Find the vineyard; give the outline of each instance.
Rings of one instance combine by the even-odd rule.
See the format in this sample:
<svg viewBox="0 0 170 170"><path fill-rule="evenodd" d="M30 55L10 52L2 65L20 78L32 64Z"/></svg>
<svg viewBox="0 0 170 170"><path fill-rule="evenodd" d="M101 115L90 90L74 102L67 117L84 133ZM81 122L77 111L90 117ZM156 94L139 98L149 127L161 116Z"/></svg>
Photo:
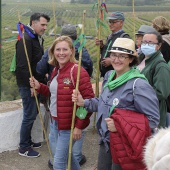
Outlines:
<svg viewBox="0 0 170 170"><path fill-rule="evenodd" d="M45 41L44 48L45 49L51 45L55 37L49 35L53 35L55 33L60 34L61 28L63 24L73 24L77 25L82 23L83 10L86 10L86 14L85 35L95 37L92 39L87 39L86 47L88 50L94 63L94 75L95 71L97 56L97 52L96 47L94 43L94 39L96 36L96 30L97 10L95 7L92 11L93 4L88 4L84 5L80 4L74 4L57 2L53 4L52 2L45 0L40 3L35 1L31 3L26 3L12 2L8 3L7 1L3 3L1 7L2 11L2 26L1 30L2 36L2 59L1 78L2 84L1 88L2 92L2 101L9 100L14 100L19 98L18 90L15 79L15 75L9 71L10 64L13 56L15 52L15 44L17 40L17 33L14 32L17 31L16 25L20 19L20 21L25 24L28 24L30 15L35 12L43 12L49 15L51 19L48 25L48 28L44 36ZM109 12L116 11L123 11L125 15L126 19L124 25L124 29L134 40L134 30L137 30L142 24L151 25L152 19L159 15L165 16L166 18L170 20L170 14L169 9L170 5L162 6L141 6L135 7L135 19L132 11L132 7L128 6L120 6L106 3ZM110 33L107 21L104 21L106 28L102 26L101 36L104 41ZM56 22L54 20L53 9L55 9L55 14ZM54 23L57 23L56 27L56 31L54 31ZM80 28L77 28L79 35L80 33ZM92 82L96 78L93 75Z"/></svg>

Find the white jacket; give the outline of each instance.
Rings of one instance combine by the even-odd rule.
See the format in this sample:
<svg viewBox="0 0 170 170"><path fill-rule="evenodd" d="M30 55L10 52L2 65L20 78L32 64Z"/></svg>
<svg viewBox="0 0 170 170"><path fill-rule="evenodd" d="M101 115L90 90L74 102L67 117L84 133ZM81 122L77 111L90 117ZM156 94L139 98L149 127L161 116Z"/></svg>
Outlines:
<svg viewBox="0 0 170 170"><path fill-rule="evenodd" d="M165 129L160 129L157 134L156 134L148 140L148 141L145 147L144 157L144 161L147 167L147 170L170 170L170 127Z"/></svg>

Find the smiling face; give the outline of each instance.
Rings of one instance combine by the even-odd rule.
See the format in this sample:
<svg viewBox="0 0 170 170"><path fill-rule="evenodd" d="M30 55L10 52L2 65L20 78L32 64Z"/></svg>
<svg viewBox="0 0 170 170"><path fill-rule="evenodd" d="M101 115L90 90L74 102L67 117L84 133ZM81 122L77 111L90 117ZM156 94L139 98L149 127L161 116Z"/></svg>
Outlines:
<svg viewBox="0 0 170 170"><path fill-rule="evenodd" d="M54 51L54 56L58 63L60 68L64 67L66 63L70 61L73 51L73 49L71 49L68 43L69 42L64 41L60 41L62 42L58 42L55 46Z"/></svg>
<svg viewBox="0 0 170 170"><path fill-rule="evenodd" d="M130 68L129 64L132 63L133 59L134 58L130 58L128 54L121 53L117 52L112 52L110 53L111 63L113 67L116 72L117 77L118 77L130 69Z"/></svg>

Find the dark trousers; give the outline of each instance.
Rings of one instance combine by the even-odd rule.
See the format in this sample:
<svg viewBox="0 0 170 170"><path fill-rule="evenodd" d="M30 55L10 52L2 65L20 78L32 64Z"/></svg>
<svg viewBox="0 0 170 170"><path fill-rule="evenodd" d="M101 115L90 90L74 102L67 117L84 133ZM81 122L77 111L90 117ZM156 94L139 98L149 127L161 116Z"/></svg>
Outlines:
<svg viewBox="0 0 170 170"><path fill-rule="evenodd" d="M111 154L110 150L110 148L108 152L106 152L106 149L103 142L102 144L100 144L99 152L98 157L98 161L97 170L121 170L123 169L119 166L121 165L118 165L114 163L113 163ZM109 143L108 144L109 146Z"/></svg>
<svg viewBox="0 0 170 170"><path fill-rule="evenodd" d="M38 113L37 108L35 97L31 97L30 87L19 87L19 89L20 95L22 99L23 109L23 118L21 126L20 135L20 148L25 149L30 147L31 143L31 132L33 125L34 122Z"/></svg>

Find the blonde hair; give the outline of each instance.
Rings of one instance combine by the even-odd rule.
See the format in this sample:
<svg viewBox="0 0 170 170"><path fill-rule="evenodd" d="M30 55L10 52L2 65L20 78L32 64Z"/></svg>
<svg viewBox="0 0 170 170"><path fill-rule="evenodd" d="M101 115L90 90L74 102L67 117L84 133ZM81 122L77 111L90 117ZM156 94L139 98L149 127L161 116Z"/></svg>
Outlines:
<svg viewBox="0 0 170 170"><path fill-rule="evenodd" d="M153 27L159 32L168 32L170 28L170 23L165 17L159 16L157 17L156 18L152 20Z"/></svg>
<svg viewBox="0 0 170 170"><path fill-rule="evenodd" d="M71 50L72 48L72 54L70 60L70 62L75 63L77 63L77 60L75 58L75 49L72 42L71 38L67 36L61 36L59 37L55 40L50 48L48 54L49 58L49 62L48 60L49 64L50 64L54 66L58 66L59 64L54 55L54 51L56 44L57 44L64 41L67 42L70 48Z"/></svg>

